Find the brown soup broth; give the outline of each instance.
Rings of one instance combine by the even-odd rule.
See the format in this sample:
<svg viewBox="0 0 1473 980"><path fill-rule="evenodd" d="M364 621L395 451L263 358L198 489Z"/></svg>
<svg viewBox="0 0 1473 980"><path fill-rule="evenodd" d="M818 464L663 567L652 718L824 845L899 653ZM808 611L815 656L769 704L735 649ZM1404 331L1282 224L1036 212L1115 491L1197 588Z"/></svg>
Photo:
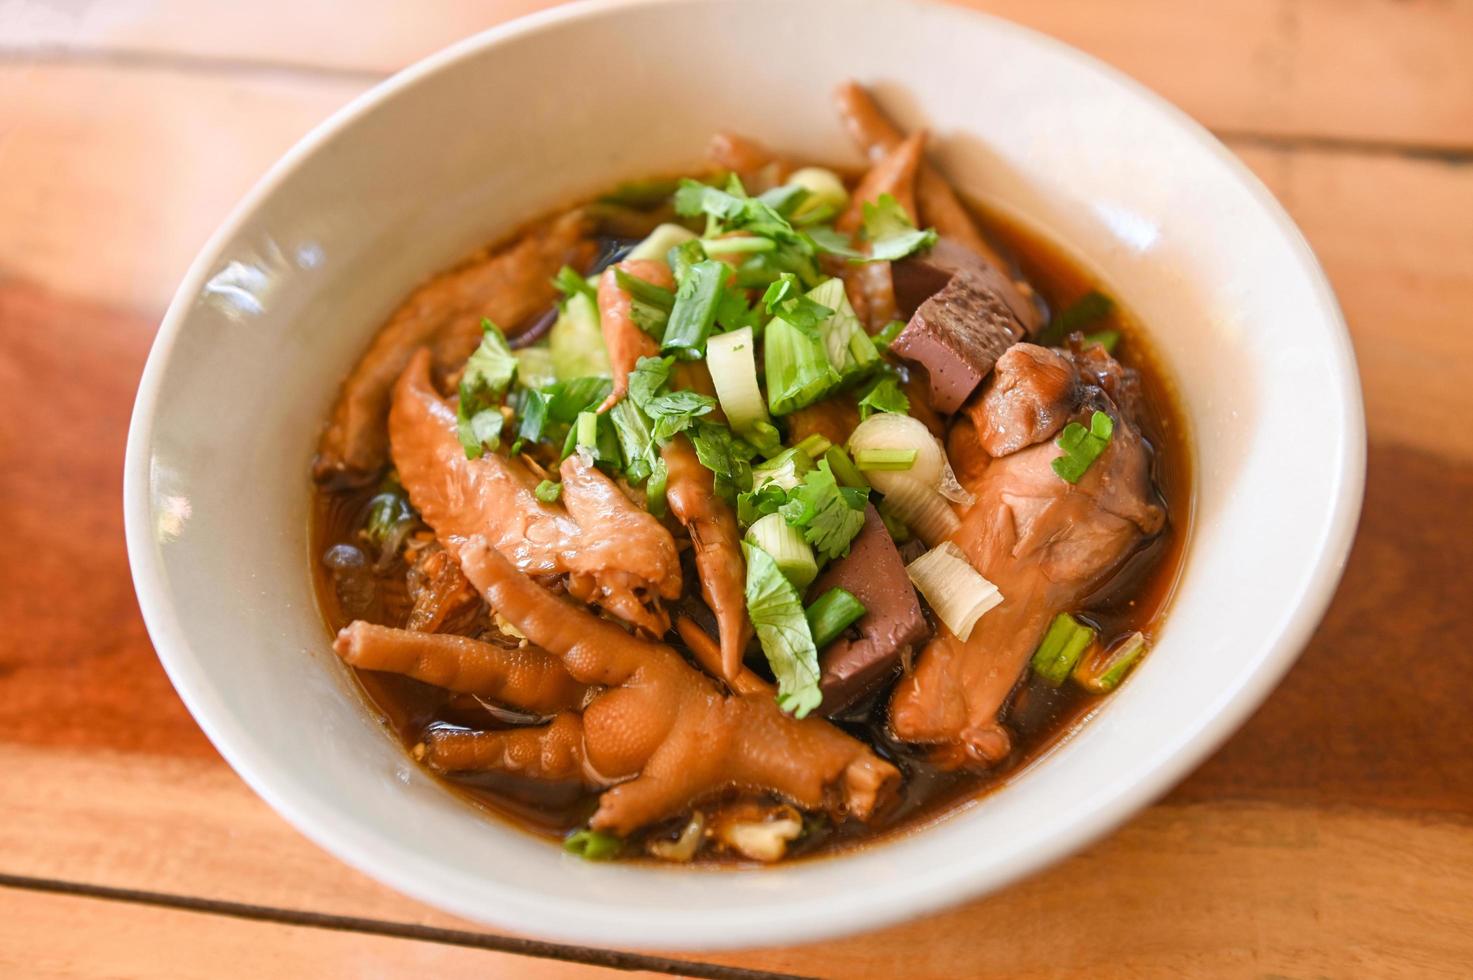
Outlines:
<svg viewBox="0 0 1473 980"><path fill-rule="evenodd" d="M927 761L927 748L897 742L888 734L888 684L835 721L899 767L906 776L899 797L866 824L809 818L806 833L789 848L789 857L815 856L850 849L931 823L992 791L1071 731L1109 696L1093 696L1072 683L1054 689L1030 674L1015 690L1003 720L1014 733L1012 754L988 772L946 771ZM1169 518L1161 531L1139 545L1118 570L1076 614L1099 631L1100 640L1108 645L1138 630L1152 640L1179 579L1192 511L1191 452L1175 392L1158 364L1142 327L1119 305L1088 330L1115 329L1123 335L1115 356L1142 376L1143 410L1138 423L1151 450L1153 480ZM537 836L555 840L585 823L596 807L598 794L575 785L551 784L497 774L459 774L440 778L463 797ZM401 743L411 751L429 725L445 724L484 729L508 728L514 721L468 696L455 694L397 675L353 670L366 697ZM1020 225L992 218L977 208L991 239L1002 245L1051 311L1062 309L1100 285L1061 249ZM318 598L327 624L334 633L354 618L403 627L410 607L404 560L396 559L374 573L372 595L355 616L346 611L331 572L321 560L314 561ZM359 530L377 487L315 490L311 534L314 556L321 557L336 544L360 545ZM475 620L455 624L456 631L475 635L491 626L484 609ZM705 850L696 861L736 861ZM646 835L664 833L683 820L647 830ZM759 652L748 664L764 671ZM667 642L682 648L673 631Z"/></svg>

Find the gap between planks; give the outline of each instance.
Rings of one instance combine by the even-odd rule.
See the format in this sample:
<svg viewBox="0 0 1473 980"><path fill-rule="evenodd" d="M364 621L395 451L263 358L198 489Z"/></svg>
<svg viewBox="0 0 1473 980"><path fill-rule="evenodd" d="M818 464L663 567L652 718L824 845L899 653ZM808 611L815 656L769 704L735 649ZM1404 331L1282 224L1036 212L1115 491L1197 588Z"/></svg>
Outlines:
<svg viewBox="0 0 1473 980"><path fill-rule="evenodd" d="M642 971L711 980L804 980L803 975L759 970L599 948L560 944L530 939L362 917L278 908L225 900L18 875L0 872L0 887L138 905L266 923L387 937L581 964L624 971Z"/></svg>

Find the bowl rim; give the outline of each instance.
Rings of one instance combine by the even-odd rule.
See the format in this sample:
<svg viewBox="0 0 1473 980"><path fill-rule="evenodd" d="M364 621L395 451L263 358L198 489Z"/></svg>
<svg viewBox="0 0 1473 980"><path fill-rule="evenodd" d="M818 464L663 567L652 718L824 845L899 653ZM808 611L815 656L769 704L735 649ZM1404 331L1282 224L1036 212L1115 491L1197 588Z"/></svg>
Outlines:
<svg viewBox="0 0 1473 980"><path fill-rule="evenodd" d="M823 939L911 919L1009 885L1104 837L1178 783L1242 726L1298 658L1337 590L1356 531L1364 492L1366 443L1362 395L1350 333L1328 279L1303 235L1274 196L1234 153L1184 111L1121 71L1061 41L998 16L938 0L904 0L907 4L965 21L986 20L992 30L1012 34L1103 75L1158 112L1199 147L1208 150L1248 192L1285 241L1332 328L1333 371L1344 380L1342 450L1334 477L1334 499L1308 576L1283 629L1264 654L1259 668L1171 752L1110 795L1090 802L1067 829L1045 845L1013 856L985 879L963 873L944 881L914 882L880 902L869 892L852 893L848 901L813 915L793 915L793 904L783 904L781 917L743 913L743 918L705 936L675 936L631 929L630 920L614 915L603 921L551 922L526 905L510 903L499 908L494 927L570 941L694 950L782 944ZM172 298L155 337L137 391L127 439L123 486L124 523L129 563L142 616L160 662L192 717L233 770L296 830L340 860L411 897L477 922L489 922L480 903L428 888L414 869L382 857L341 813L320 809L276 788L271 757L255 753L237 721L211 709L206 670L194 653L180 625L149 526L150 451L163 379L192 306L225 247L264 200L325 143L379 103L462 60L565 23L627 9L697 2L693 0L579 0L504 22L460 40L379 81L317 124L282 155L238 202L196 255ZM698 0L704 3L737 4L742 0Z"/></svg>

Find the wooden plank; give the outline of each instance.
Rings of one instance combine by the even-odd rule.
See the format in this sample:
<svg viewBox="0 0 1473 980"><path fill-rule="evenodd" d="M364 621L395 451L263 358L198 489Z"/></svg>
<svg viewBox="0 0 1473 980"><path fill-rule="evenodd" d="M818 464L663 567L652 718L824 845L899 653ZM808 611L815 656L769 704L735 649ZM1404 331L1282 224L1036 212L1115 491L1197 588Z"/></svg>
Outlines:
<svg viewBox="0 0 1473 980"><path fill-rule="evenodd" d="M85 67L0 66L0 129L6 143L0 165L0 272L158 316L195 254L234 205L276 159L309 129L362 90L364 82L267 76L231 77L181 75L164 70L140 71Z"/></svg>
<svg viewBox="0 0 1473 980"><path fill-rule="evenodd" d="M245 190L291 142L361 87L352 81L182 75L167 71L56 67L0 70L0 92L12 87L25 97L0 101L0 132L9 133L5 155L0 157L0 272L83 298L159 316L193 254ZM1463 328L1463 311L1473 307L1473 221L1467 220L1473 200L1473 167L1429 158L1266 146L1258 140L1232 144L1299 221L1340 295L1360 355L1372 437L1462 459L1473 459L1473 427L1442 424L1473 376L1473 334ZM230 142L201 144L199 119L230 119Z"/></svg>
<svg viewBox="0 0 1473 980"><path fill-rule="evenodd" d="M917 922L840 941L793 948L706 955L703 960L803 974L862 977L1177 976L1187 974L1450 976L1473 955L1473 933L1462 927L1473 901L1473 826L1462 820L1360 810L1222 802L1154 807L1105 842L1006 892ZM223 768L201 760L4 747L0 752L8 777L0 789L8 819L0 828L7 873L157 890L324 913L388 919L439 928L474 930L478 927L412 902L340 865L291 832ZM50 791L29 794L18 788L39 785Z"/></svg>
<svg viewBox="0 0 1473 980"><path fill-rule="evenodd" d="M964 4L1048 33L1099 57L1162 93L1211 127L1223 130L1473 148L1473 60L1466 56L1473 29L1473 4L1465 0L1408 3L1397 0L1244 0L1227 5L1204 0L1121 0L1105 5L1092 0L963 0ZM340 7L329 0L305 0L292 6L290 31L250 6L193 3L188 0L104 0L69 10L27 8L7 35L12 51L60 50L71 55L170 56L231 61L238 67L275 63L374 76L395 70L458 39L515 16L554 5L554 0L484 0L478 3L414 4L412 16L400 0L368 0L355 4L350 43L322 43L345 36Z"/></svg>
<svg viewBox="0 0 1473 980"><path fill-rule="evenodd" d="M1473 540L1452 534L1473 494L1473 467L1387 447L1374 452L1365 521L1340 597L1300 665L1253 721L1203 770L1113 838L1016 889L909 926L817 946L709 957L722 962L826 975L915 975L1165 975L1193 971L1437 973L1469 954L1448 922L1466 907L1473 838L1465 815L1473 809L1473 729L1465 724L1461 689L1444 681L1473 671L1473 612L1461 594ZM5 420L15 435L47 430L48 440L0 439L0 447L29 446L19 480L0 482L0 511L9 515L10 545L33 560L0 565L0 619L12 627L0 645L0 768L0 873L455 928L475 928L376 885L298 837L219 762L170 692L141 631L124 575L115 486L132 377L151 327L147 321L14 285L0 289L0 345L26 367L4 377ZM74 324L87 324L88 344L63 341ZM75 587L77 568L87 569L89 588ZM1053 933L1062 921L1070 925L1063 947Z"/></svg>
<svg viewBox="0 0 1473 980"><path fill-rule="evenodd" d="M343 977L433 976L438 979L512 977L530 980L574 980L653 975L418 941L147 907L142 905L0 887L0 975L38 980L98 980L122 977L176 978Z"/></svg>
<svg viewBox="0 0 1473 980"><path fill-rule="evenodd" d="M1450 415L1473 383L1473 332L1468 329L1468 311L1473 308L1473 166L1434 159L1415 159L1397 155L1275 149L1252 143L1229 143L1286 207L1314 248L1337 293L1355 345L1364 392L1369 435L1373 440L1410 446L1449 458L1473 461L1473 426L1449 424Z"/></svg>

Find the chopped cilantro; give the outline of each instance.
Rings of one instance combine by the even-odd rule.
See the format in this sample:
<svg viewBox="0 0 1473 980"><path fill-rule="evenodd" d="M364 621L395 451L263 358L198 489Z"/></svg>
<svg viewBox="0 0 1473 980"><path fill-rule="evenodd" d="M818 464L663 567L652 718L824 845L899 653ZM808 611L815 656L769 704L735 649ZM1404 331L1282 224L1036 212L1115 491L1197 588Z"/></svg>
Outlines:
<svg viewBox="0 0 1473 980"><path fill-rule="evenodd" d="M864 510L868 497L865 491L839 485L827 461L822 460L816 469L806 474L802 483L788 492L788 499L778 510L790 525L802 529L805 539L827 558L834 559L847 554L852 540L864 524Z"/></svg>
<svg viewBox="0 0 1473 980"><path fill-rule="evenodd" d="M799 595L771 555L759 547L743 541L746 569L745 597L749 616L769 665L778 682L777 700L780 707L799 718L804 717L821 703L817 651Z"/></svg>
<svg viewBox="0 0 1473 980"><path fill-rule="evenodd" d="M515 376L518 362L498 327L488 319L482 319L483 336L480 345L467 361L459 388L459 403L457 407L458 436L468 458L479 458L488 447L494 451L497 446L505 420L498 405Z"/></svg>
<svg viewBox="0 0 1473 980"><path fill-rule="evenodd" d="M864 259L868 261L894 261L920 250L928 249L936 243L937 235L934 229L917 229L892 194L882 194L876 202L863 204L864 236L869 245L869 253Z"/></svg>
<svg viewBox="0 0 1473 980"><path fill-rule="evenodd" d="M881 376L858 401L859 414L861 421L878 412L884 412L904 415L909 413L909 399L900 387L899 382L892 376Z"/></svg>
<svg viewBox="0 0 1473 980"><path fill-rule="evenodd" d="M1071 333L1108 316L1114 308L1114 302L1109 296L1097 290L1091 290L1054 316L1040 334L1035 342L1047 346L1060 343Z"/></svg>

